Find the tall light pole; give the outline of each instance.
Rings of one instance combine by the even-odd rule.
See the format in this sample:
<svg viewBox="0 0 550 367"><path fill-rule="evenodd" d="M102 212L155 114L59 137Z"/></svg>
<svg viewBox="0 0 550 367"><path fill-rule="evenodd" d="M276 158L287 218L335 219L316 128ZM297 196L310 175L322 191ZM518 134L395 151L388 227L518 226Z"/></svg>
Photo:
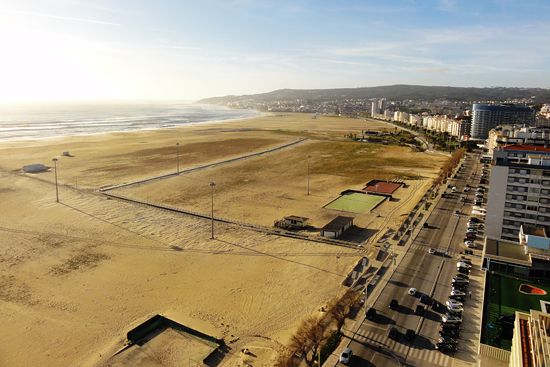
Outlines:
<svg viewBox="0 0 550 367"><path fill-rule="evenodd" d="M209 183L209 185L211 188L211 239L214 239L214 189L216 185L214 181L213 181Z"/></svg>
<svg viewBox="0 0 550 367"><path fill-rule="evenodd" d="M179 142L177 142L176 145L176 152L177 168L177 173L178 175L180 171L179 166L180 162L179 161Z"/></svg>
<svg viewBox="0 0 550 367"><path fill-rule="evenodd" d="M58 186L57 171L57 163L58 159L57 158L53 158L52 160L54 163L55 182L56 196L56 202L59 202Z"/></svg>
<svg viewBox="0 0 550 367"><path fill-rule="evenodd" d="M309 154L306 158L307 162L307 194L309 197L310 193L310 169L309 162L310 156Z"/></svg>

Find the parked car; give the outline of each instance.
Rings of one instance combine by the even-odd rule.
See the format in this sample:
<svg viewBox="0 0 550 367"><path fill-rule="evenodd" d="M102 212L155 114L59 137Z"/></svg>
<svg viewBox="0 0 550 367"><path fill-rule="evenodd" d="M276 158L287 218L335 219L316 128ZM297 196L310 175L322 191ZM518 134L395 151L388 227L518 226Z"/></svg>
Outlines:
<svg viewBox="0 0 550 367"><path fill-rule="evenodd" d="M466 254L473 255L474 251L473 253L473 250L469 249L468 249L464 250L465 255Z"/></svg>
<svg viewBox="0 0 550 367"><path fill-rule="evenodd" d="M391 339L398 339L399 335L399 331L396 329L398 328L391 326L388 332L388 337Z"/></svg>
<svg viewBox="0 0 550 367"><path fill-rule="evenodd" d="M469 286L469 282L468 280L460 279L453 279L451 283L452 288L453 287L457 286L461 286L465 288Z"/></svg>
<svg viewBox="0 0 550 367"><path fill-rule="evenodd" d="M457 264L457 268L469 268L467 269L471 268L471 265L464 261L458 261Z"/></svg>
<svg viewBox="0 0 550 367"><path fill-rule="evenodd" d="M467 257L463 256L461 256L460 261L461 262L465 263L469 265L472 265L471 259Z"/></svg>
<svg viewBox="0 0 550 367"><path fill-rule="evenodd" d="M453 291L458 291L466 293L467 291L468 285L466 284L453 284L451 289L451 293Z"/></svg>
<svg viewBox="0 0 550 367"><path fill-rule="evenodd" d="M448 300L447 299L446 304L448 307L454 306L458 306L457 307L459 306L462 307L463 305L462 303L457 301L452 300Z"/></svg>
<svg viewBox="0 0 550 367"><path fill-rule="evenodd" d="M448 308L448 314L454 316L461 318L462 318L462 314L463 310L462 308L458 308L452 309Z"/></svg>
<svg viewBox="0 0 550 367"><path fill-rule="evenodd" d="M466 232L467 234L470 233L477 233L477 228L474 228L471 227L467 228Z"/></svg>
<svg viewBox="0 0 550 367"><path fill-rule="evenodd" d="M349 348L344 349L340 356L339 361L340 362L344 364L348 364L350 361L353 354L352 350L348 347Z"/></svg>
<svg viewBox="0 0 550 367"><path fill-rule="evenodd" d="M440 343L457 344L459 342L455 339L447 336L440 336L439 340L439 344Z"/></svg>
<svg viewBox="0 0 550 367"><path fill-rule="evenodd" d="M442 336L458 338L460 334L460 330L458 329L444 329L439 331L439 335ZM450 323L449 325L451 325Z"/></svg>
<svg viewBox="0 0 550 367"><path fill-rule="evenodd" d="M439 343L438 342L435 346L436 349L443 352L455 352L457 349L457 344Z"/></svg>
<svg viewBox="0 0 550 367"><path fill-rule="evenodd" d="M424 314L425 310L424 306L419 304L419 305L416 306L415 310L415 314L421 316Z"/></svg>
<svg viewBox="0 0 550 367"><path fill-rule="evenodd" d="M452 290L451 288L450 295L453 296L466 296L466 293L464 292L453 288Z"/></svg>
<svg viewBox="0 0 550 367"><path fill-rule="evenodd" d="M372 320L376 317L377 313L375 308L371 307L371 309L370 307L366 313L366 317L368 320Z"/></svg>
<svg viewBox="0 0 550 367"><path fill-rule="evenodd" d="M466 246L471 249L475 249L476 247L475 243L473 243L466 245Z"/></svg>
<svg viewBox="0 0 550 367"><path fill-rule="evenodd" d="M444 322L440 323L440 330L459 330L461 325L457 323L442 323Z"/></svg>
<svg viewBox="0 0 550 367"><path fill-rule="evenodd" d="M450 299L451 299L461 302L465 301L465 296L454 295L450 295L449 298Z"/></svg>
<svg viewBox="0 0 550 367"><path fill-rule="evenodd" d="M463 306L453 305L447 307L449 312L448 313L449 315L456 316L461 318L463 310Z"/></svg>
<svg viewBox="0 0 550 367"><path fill-rule="evenodd" d="M473 245L474 243L474 241L472 240L468 240L464 241L464 243L466 246Z"/></svg>
<svg viewBox="0 0 550 367"><path fill-rule="evenodd" d="M396 299L392 299L390 302L389 307L390 309L395 310L397 309L399 305L397 300Z"/></svg>
<svg viewBox="0 0 550 367"><path fill-rule="evenodd" d="M416 334L414 330L409 329L406 331L405 338L407 341L411 341L414 340Z"/></svg>
<svg viewBox="0 0 550 367"><path fill-rule="evenodd" d="M415 288L411 288L408 290L408 294L412 296L415 296L417 292L417 289Z"/></svg>
<svg viewBox="0 0 550 367"><path fill-rule="evenodd" d="M454 324L458 323L462 323L462 318L460 317L448 314L446 314L442 316L442 321L445 323L454 323Z"/></svg>
<svg viewBox="0 0 550 367"><path fill-rule="evenodd" d="M468 274L458 273L455 276L455 278L459 278L468 280L469 279L469 275Z"/></svg>

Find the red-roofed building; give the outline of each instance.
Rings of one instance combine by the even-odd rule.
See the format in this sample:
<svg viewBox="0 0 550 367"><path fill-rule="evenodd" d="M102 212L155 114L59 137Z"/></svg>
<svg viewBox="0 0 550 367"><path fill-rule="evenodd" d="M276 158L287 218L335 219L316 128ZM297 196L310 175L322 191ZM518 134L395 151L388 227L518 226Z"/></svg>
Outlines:
<svg viewBox="0 0 550 367"><path fill-rule="evenodd" d="M363 189L364 192L371 194L386 196L391 197L394 192L403 185L403 183L387 181L371 180L366 185Z"/></svg>
<svg viewBox="0 0 550 367"><path fill-rule="evenodd" d="M507 145L509 146L504 146L500 148L507 151L521 151L538 152L536 153L543 152L550 153L550 147L545 146L529 145Z"/></svg>

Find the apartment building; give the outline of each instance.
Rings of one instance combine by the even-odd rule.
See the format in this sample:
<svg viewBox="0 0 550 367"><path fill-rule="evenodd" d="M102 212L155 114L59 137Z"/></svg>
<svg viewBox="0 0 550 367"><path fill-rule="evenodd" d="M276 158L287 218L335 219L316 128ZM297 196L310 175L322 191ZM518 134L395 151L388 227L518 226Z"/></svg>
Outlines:
<svg viewBox="0 0 550 367"><path fill-rule="evenodd" d="M550 146L550 128L519 125L500 125L489 131L489 135L487 141L487 147L491 156L496 147L507 145L535 145Z"/></svg>
<svg viewBox="0 0 550 367"><path fill-rule="evenodd" d="M550 308L550 303L541 301L541 307L543 311L532 310L528 313L516 311L515 315L514 328L509 366L512 367L550 367L550 315L548 311Z"/></svg>
<svg viewBox="0 0 550 367"><path fill-rule="evenodd" d="M473 104L472 114L471 135L472 139L487 139L489 131L499 125L506 124L519 124L534 125L535 119L536 111L526 106L524 106L509 104Z"/></svg>
<svg viewBox="0 0 550 367"><path fill-rule="evenodd" d="M493 239L501 239L513 241L518 241L521 225L544 228L550 234L550 148L542 146L522 145L500 146L494 150L491 172L486 221L486 237Z"/></svg>

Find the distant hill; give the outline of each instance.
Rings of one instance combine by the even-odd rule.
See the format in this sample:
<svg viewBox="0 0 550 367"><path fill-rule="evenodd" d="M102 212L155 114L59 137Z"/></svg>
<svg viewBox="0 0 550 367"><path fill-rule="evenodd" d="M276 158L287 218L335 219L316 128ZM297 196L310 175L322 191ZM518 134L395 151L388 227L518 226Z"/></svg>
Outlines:
<svg viewBox="0 0 550 367"><path fill-rule="evenodd" d="M234 95L202 99L200 103L219 104L242 101L269 102L280 100L293 100L300 99L314 101L354 98L366 99L371 98L386 98L390 100L405 100L409 99L420 100L428 100L445 99L454 101L509 100L535 97L533 103L550 102L550 89L542 88L515 88L497 87L485 88L461 87L407 85L384 86L353 88L323 89L282 89L264 93L238 96Z"/></svg>

